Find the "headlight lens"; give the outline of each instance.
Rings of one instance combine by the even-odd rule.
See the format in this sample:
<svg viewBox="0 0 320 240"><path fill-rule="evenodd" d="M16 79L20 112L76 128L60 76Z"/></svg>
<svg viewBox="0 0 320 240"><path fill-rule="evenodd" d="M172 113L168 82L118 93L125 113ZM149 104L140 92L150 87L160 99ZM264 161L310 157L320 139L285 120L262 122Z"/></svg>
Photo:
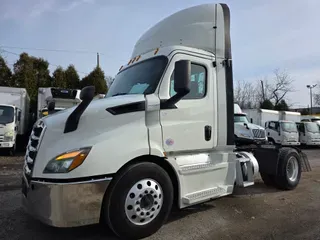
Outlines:
<svg viewBox="0 0 320 240"><path fill-rule="evenodd" d="M4 135L6 137L13 137L14 135L14 131L12 130L7 131Z"/></svg>
<svg viewBox="0 0 320 240"><path fill-rule="evenodd" d="M83 148L67 152L60 155L49 161L43 172L44 173L68 173L82 164L88 155L91 149L91 147L85 147L87 148Z"/></svg>
<svg viewBox="0 0 320 240"><path fill-rule="evenodd" d="M13 141L14 133L14 131L12 130L10 130L4 134L4 141L6 142Z"/></svg>

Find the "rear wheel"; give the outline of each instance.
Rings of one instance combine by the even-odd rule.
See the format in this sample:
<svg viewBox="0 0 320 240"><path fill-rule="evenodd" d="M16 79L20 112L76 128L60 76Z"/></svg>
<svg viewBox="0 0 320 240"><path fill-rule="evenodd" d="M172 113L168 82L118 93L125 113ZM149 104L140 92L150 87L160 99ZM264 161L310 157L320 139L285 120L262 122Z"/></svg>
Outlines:
<svg viewBox="0 0 320 240"><path fill-rule="evenodd" d="M124 239L139 239L147 237L153 234L164 224L168 217L171 210L173 199L173 187L169 176L166 171L159 166L153 163L140 163L128 167L115 178L110 190L107 192L107 196L104 202L103 214L109 226L115 234Z"/></svg>
<svg viewBox="0 0 320 240"><path fill-rule="evenodd" d="M282 149L280 150L279 163L278 173L275 177L275 183L278 188L285 190L291 190L296 188L299 183L301 176L301 158L297 151L289 148L290 149Z"/></svg>

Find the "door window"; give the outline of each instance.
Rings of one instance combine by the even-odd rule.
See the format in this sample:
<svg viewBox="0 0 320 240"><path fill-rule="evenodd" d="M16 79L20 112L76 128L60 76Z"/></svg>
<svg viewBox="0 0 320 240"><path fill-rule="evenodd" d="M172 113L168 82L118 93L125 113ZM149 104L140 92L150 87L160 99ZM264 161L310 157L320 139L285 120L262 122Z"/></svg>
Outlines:
<svg viewBox="0 0 320 240"><path fill-rule="evenodd" d="M190 91L187 95L182 98L185 99L200 99L204 97L205 97L206 93L207 79L207 74L206 67L203 66L198 64L193 64L192 62L191 67L191 72L190 87ZM170 79L170 97L174 96L176 93L174 90L174 70L173 72Z"/></svg>

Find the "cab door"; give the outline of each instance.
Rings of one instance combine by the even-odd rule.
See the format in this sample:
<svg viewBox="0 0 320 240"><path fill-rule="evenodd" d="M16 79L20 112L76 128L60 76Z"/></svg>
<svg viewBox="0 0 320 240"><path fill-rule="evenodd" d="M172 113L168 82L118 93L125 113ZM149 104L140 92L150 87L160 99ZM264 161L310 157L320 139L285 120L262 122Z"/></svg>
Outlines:
<svg viewBox="0 0 320 240"><path fill-rule="evenodd" d="M215 87L215 79L212 70L212 59L182 54L176 54L172 59L164 77L161 86L160 99L167 99L175 95L174 86L174 62L181 60L191 60L191 73L190 92L177 103L175 104L175 108L160 110L160 120L162 128L163 147L166 152L204 151L212 148L216 145L216 141L214 132L217 131L216 126L216 121L214 112L216 108L214 96Z"/></svg>

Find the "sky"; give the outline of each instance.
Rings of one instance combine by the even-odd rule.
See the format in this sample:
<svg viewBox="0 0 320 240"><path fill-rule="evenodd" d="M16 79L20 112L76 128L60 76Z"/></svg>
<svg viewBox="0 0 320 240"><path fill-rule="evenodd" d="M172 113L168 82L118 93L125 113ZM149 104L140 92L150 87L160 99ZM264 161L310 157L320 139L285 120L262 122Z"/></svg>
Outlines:
<svg viewBox="0 0 320 240"><path fill-rule="evenodd" d="M135 43L145 31L159 21L171 14L182 9L204 3L210 3L214 1L193 0L76 0L0 0L0 52L11 66L16 60L19 54L24 51L34 56L45 58L50 64L51 73L59 65L66 67L70 64L74 64L82 78L96 66L96 52L100 53L100 65L106 74L113 76L117 73L119 68L129 60ZM272 78L272 72L277 68L287 71L294 81L294 92L288 95L289 102L295 106L304 107L310 103L310 95L306 85L320 82L320 15L318 11L320 4L320 0L309 0L305 1L297 0L225 0L231 10L231 34L234 76L235 80L257 81L259 79Z"/></svg>

